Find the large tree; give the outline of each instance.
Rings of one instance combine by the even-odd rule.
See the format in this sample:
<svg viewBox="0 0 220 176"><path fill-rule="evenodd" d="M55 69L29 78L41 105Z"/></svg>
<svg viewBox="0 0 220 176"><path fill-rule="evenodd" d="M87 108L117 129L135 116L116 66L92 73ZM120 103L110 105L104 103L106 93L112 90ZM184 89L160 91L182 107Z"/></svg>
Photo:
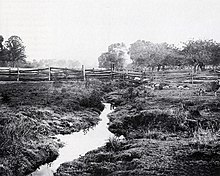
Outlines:
<svg viewBox="0 0 220 176"><path fill-rule="evenodd" d="M220 66L220 43L218 43L214 42L211 46L210 52L211 50L211 56L208 64L213 66L214 68L218 66L219 64Z"/></svg>
<svg viewBox="0 0 220 176"><path fill-rule="evenodd" d="M104 52L106 53L102 53L100 57L99 55L98 61L99 63L99 67L102 68L111 68L111 67L114 62L115 65L116 59L116 55L112 54L108 52Z"/></svg>
<svg viewBox="0 0 220 176"><path fill-rule="evenodd" d="M4 50L3 49L3 43L4 39L2 35L0 35L0 51Z"/></svg>
<svg viewBox="0 0 220 176"><path fill-rule="evenodd" d="M5 48L3 43L4 39L3 36L0 35L0 66L7 66L10 58L9 55L9 50L8 52L7 48Z"/></svg>
<svg viewBox="0 0 220 176"><path fill-rule="evenodd" d="M152 48L152 43L150 42L146 42L143 40L139 40L134 43L132 44L131 45L129 49L130 57L132 61L134 66L143 68L144 67L150 66L149 65L149 61L152 59L149 59L153 56L152 55L149 48Z"/></svg>
<svg viewBox="0 0 220 176"><path fill-rule="evenodd" d="M183 48L182 52L183 52L189 65L192 65L194 68L194 72L198 71L197 70L197 68L201 68L199 69L203 70L205 69L205 65L218 65L220 61L220 49L219 44L212 40L190 40L186 42L185 41Z"/></svg>
<svg viewBox="0 0 220 176"><path fill-rule="evenodd" d="M11 36L5 43L6 48L7 50L9 62L10 62L12 67L18 66L20 63L24 63L26 62L25 58L26 58L25 50L25 46L24 46L22 41L20 37L16 36Z"/></svg>
<svg viewBox="0 0 220 176"><path fill-rule="evenodd" d="M101 68L111 68L111 67L114 63L115 68L123 68L125 63L125 55L127 54L128 50L125 44L123 43L117 43L110 45L108 48L108 52L102 53L100 57L98 59L100 69Z"/></svg>
<svg viewBox="0 0 220 176"><path fill-rule="evenodd" d="M173 46L166 43L156 44L148 41L140 40L139 40L134 43L130 45L132 46L128 49L130 50L130 55L134 65L137 67L143 68L150 67L151 67L153 71L156 66L158 71L162 68L160 67L164 67L168 65L174 65L176 61L176 60L179 56L178 50Z"/></svg>

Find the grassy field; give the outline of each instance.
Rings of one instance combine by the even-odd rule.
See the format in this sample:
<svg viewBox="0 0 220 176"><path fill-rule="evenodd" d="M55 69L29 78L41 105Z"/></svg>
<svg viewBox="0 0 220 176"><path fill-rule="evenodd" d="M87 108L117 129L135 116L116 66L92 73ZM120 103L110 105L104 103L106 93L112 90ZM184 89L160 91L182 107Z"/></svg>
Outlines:
<svg viewBox="0 0 220 176"><path fill-rule="evenodd" d="M59 81L51 82L2 82L0 86L1 103L0 110L1 115L0 118L0 175L13 176L23 176L33 171L40 165L53 161L58 155L58 149L63 145L52 136L58 134L66 134L82 130L86 130L91 127L96 125L100 120L98 116L104 107L101 101L112 103L117 108L109 116L109 130L117 136L110 138L106 145L88 153L76 160L62 164L57 171L56 176L83 175L165 175L170 176L178 175L192 176L197 175L208 176L212 175L216 176L220 175L220 145L219 141L220 113L220 95L215 97L213 91L203 96L198 95L198 90L199 84L193 84L175 82L175 80L169 81L169 88L161 90L152 90L147 83L141 83L129 81L117 81L103 82L96 80L91 80L86 84L80 81L74 82L63 82ZM178 89L178 85L185 85L187 89ZM117 138L124 135L123 139ZM162 81L167 82L164 77Z"/></svg>
<svg viewBox="0 0 220 176"><path fill-rule="evenodd" d="M51 136L58 134L65 134L81 130L86 130L91 127L96 125L99 121L99 113L103 110L104 106L101 101L102 100L99 92L95 90L95 86L86 89L84 83L80 82L23 82L9 83L3 82L0 86L1 103L0 110L0 156L0 175L9 176L22 176L34 171L38 167L43 164L53 161L58 155L58 148L63 146Z"/></svg>
<svg viewBox="0 0 220 176"><path fill-rule="evenodd" d="M116 107L115 111L109 115L109 130L117 136L124 135L124 140L116 137L109 139L105 146L89 152L85 155L76 160L62 164L57 171L56 176L90 175L114 175L121 176L134 175L177 176L175 175L192 176L198 175L205 176L216 176L220 175L220 144L219 140L220 134L219 130L220 124L220 95L215 97L213 91L203 96L198 95L198 85L186 84L188 89L178 89L174 82L170 88L166 90L151 90L147 88L146 84L135 84L126 82L122 83L112 82L108 87L109 93L103 97L108 102L113 103Z"/></svg>

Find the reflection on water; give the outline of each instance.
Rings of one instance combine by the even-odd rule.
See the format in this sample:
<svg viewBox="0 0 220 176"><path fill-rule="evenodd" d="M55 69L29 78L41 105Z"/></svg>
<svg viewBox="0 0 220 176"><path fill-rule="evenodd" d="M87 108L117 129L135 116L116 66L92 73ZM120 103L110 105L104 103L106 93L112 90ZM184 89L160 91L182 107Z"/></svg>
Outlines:
<svg viewBox="0 0 220 176"><path fill-rule="evenodd" d="M75 159L89 151L97 148L104 145L108 138L113 136L113 134L107 129L107 125L108 121L107 114L111 112L110 108L110 104L105 103L105 108L101 114L100 117L102 119L97 126L85 133L82 131L76 133L65 135L57 135L57 138L61 140L61 141L65 143L65 146L59 150L59 157L53 162L52 163L41 166L38 170L31 174L31 176L52 176L55 171L59 166L62 163Z"/></svg>

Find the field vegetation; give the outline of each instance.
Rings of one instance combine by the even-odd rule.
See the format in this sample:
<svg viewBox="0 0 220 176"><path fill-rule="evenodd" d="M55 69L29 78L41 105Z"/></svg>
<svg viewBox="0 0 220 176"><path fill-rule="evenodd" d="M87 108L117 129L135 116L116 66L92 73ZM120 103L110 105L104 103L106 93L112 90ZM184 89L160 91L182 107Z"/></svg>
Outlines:
<svg viewBox="0 0 220 176"><path fill-rule="evenodd" d="M85 155L71 162L63 163L57 170L56 176L81 175L113 175L121 176L130 175L148 175L152 176L165 175L170 176L179 175L192 176L196 175L211 176L216 176L220 174L219 134L220 122L219 118L220 112L220 105L219 92L217 98L212 91L200 96L198 92L200 85L184 84L180 89L178 83L172 82L166 90L161 88L151 89L148 83L126 82L111 82L101 87L109 93L104 95L105 101L112 103L116 108L109 116L109 129L116 137L109 139L105 146L89 152Z"/></svg>
<svg viewBox="0 0 220 176"><path fill-rule="evenodd" d="M53 161L58 155L58 149L63 145L52 136L58 134L66 134L82 130L87 130L91 127L96 125L100 120L98 116L104 107L101 101L102 100L99 92L95 91L95 87L90 86L90 88L85 89L85 84L78 82L34 82L12 83L1 83L0 90L1 99L0 114L0 156L0 175L11 176L22 176L34 171L38 167L43 164Z"/></svg>

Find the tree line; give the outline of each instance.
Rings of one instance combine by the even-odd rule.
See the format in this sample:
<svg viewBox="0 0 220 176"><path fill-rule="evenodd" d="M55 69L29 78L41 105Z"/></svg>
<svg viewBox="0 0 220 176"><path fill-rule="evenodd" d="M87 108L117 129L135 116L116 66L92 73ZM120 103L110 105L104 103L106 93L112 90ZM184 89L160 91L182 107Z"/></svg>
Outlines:
<svg viewBox="0 0 220 176"><path fill-rule="evenodd" d="M213 40L189 40L186 42L184 42L181 48L175 46L167 43L155 43L148 41L142 40L138 40L132 44L127 49L124 43L116 43L109 46L107 52L101 54L101 55L98 59L99 67L110 68L114 63L115 68L123 68L125 65L125 59L126 61L125 55L128 54L132 62L129 66L136 69L148 69L155 70L159 71L168 67L186 67L184 66L192 67L195 73L199 69L204 70L207 65L211 66L215 68L220 65L220 44Z"/></svg>
<svg viewBox="0 0 220 176"><path fill-rule="evenodd" d="M30 67L28 68L38 67L38 68L51 66L60 67L77 68L81 68L81 66L80 62L75 60L69 59L64 60L58 59L37 59L39 60L34 59L33 61L27 61L26 58L25 46L22 40L19 36L12 36L5 40L4 39L2 35L0 35L0 67Z"/></svg>
<svg viewBox="0 0 220 176"><path fill-rule="evenodd" d="M123 43L116 43L112 44L108 47L108 51L101 54L98 58L99 67L104 68L111 68L113 64L116 69L123 69L126 65L131 68L145 70L143 69L148 69L160 71L162 69L173 67L183 67L187 66L193 68L194 72L199 69L204 70L206 66L212 66L214 69L220 65L220 43L213 40L188 40L187 42L181 43L183 44L181 48L175 46L167 43L155 43L148 41L142 40L138 40L131 44L129 48ZM25 47L21 38L17 36L11 36L5 42L3 36L0 35L0 66L21 67L39 67L41 66L55 64L55 61L47 60L43 60L37 61L35 60L31 63L26 61ZM67 60L65 64L63 61L56 61L56 65L64 65L67 67L66 65L79 65L78 61ZM129 58L131 60L131 64L126 64L126 62Z"/></svg>

